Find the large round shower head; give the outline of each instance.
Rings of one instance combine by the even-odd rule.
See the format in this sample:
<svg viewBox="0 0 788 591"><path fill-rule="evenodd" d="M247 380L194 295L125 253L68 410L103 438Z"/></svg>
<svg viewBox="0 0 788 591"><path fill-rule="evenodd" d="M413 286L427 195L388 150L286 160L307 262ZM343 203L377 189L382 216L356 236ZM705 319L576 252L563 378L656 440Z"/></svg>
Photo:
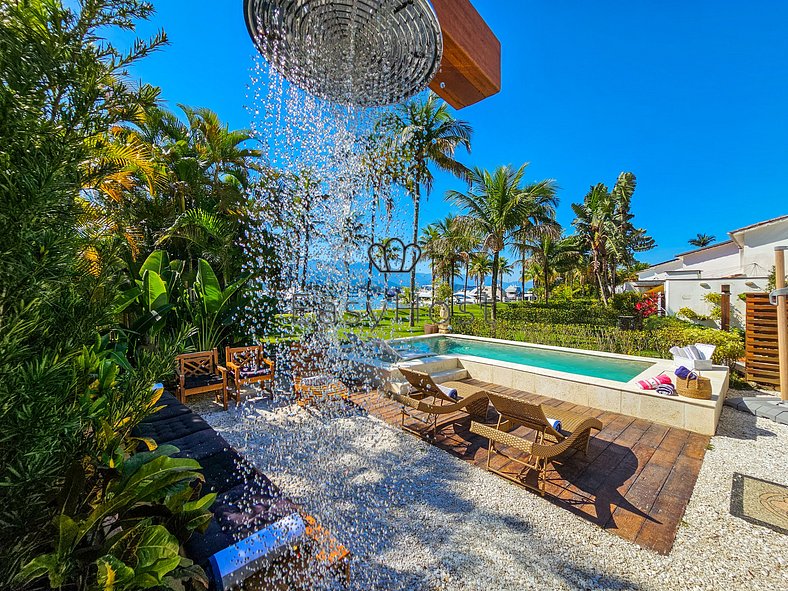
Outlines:
<svg viewBox="0 0 788 591"><path fill-rule="evenodd" d="M292 83L317 96L337 103L364 106L380 106L400 102L425 89L439 69L443 50L442 33L436 16L428 0L244 0L244 11L248 30L258 49L274 68Z"/></svg>

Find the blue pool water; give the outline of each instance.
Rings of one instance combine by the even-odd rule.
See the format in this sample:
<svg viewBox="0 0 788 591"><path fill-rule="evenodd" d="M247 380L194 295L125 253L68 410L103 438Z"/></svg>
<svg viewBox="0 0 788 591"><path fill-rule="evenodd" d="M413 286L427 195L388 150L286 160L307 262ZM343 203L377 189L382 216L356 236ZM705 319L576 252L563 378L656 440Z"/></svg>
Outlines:
<svg viewBox="0 0 788 591"><path fill-rule="evenodd" d="M426 353L433 353L443 355L467 355L521 364L553 370L622 382L628 381L653 365L649 362L602 357L594 355L537 348L526 344L520 345L457 338L442 336L432 338L409 341L393 341L392 345L398 349Z"/></svg>

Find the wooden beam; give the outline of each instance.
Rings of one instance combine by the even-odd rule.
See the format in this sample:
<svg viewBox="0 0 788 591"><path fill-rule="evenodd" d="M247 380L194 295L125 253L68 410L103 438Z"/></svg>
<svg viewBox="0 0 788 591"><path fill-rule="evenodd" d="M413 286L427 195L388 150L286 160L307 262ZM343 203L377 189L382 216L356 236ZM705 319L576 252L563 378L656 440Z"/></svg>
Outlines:
<svg viewBox="0 0 788 591"><path fill-rule="evenodd" d="M430 88L453 107L460 109L478 102L499 92L501 88L501 44L487 24L471 4L469 0L432 0L433 7L437 15L443 34L444 51L440 70L431 83Z"/></svg>
<svg viewBox="0 0 788 591"><path fill-rule="evenodd" d="M777 297L778 354L779 364L780 392L782 401L788 401L788 309L787 296L783 295ZM785 289L786 285L785 251L787 247L779 246L775 248L775 286L777 290Z"/></svg>

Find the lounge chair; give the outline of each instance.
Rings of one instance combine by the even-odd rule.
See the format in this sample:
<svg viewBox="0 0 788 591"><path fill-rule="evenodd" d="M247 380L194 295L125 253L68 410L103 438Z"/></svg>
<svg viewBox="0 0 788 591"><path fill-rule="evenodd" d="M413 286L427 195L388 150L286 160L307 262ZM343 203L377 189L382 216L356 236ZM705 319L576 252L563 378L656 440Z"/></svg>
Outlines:
<svg viewBox="0 0 788 591"><path fill-rule="evenodd" d="M487 392L477 387L463 382L451 381L438 385L428 373L404 368L398 369L408 381L412 390L407 394L392 394L392 398L401 404L401 429L423 437L424 432L406 425L406 417L428 426L426 437L433 439L437 436L439 417L461 411L479 420L485 420L489 403L487 396ZM456 397L452 395L456 391Z"/></svg>
<svg viewBox="0 0 788 591"><path fill-rule="evenodd" d="M226 368L218 364L218 349L213 350L179 355L176 359L177 365L176 372L178 380L177 396L179 401L185 403L189 396L202 393L213 392L221 392L221 400L224 410L227 410L227 372Z"/></svg>
<svg viewBox="0 0 788 591"><path fill-rule="evenodd" d="M370 347L376 352L379 357L385 361L396 363L434 356L434 353L416 352L402 352L394 348L384 340L380 339L372 339L369 343Z"/></svg>
<svg viewBox="0 0 788 591"><path fill-rule="evenodd" d="M265 357L262 346L254 345L239 347L226 347L226 353L225 360L229 375L232 379L235 391L235 397L236 403L240 403L240 387L248 384L269 382L273 385L274 370L275 366L273 361Z"/></svg>
<svg viewBox="0 0 788 591"><path fill-rule="evenodd" d="M603 426L598 419L553 407L534 404L521 399L493 392L488 392L489 400L500 415L496 427L472 421L471 431L489 440L487 463L487 469L510 480L531 488L522 478L532 469L537 473L537 491L544 497L547 465L551 462L571 450L576 450L586 454L592 429L601 430ZM513 462L522 466L521 471L514 473L501 471L491 467L490 461L493 454L501 455ZM521 426L534 430L533 441L512 432ZM513 456L501 451L499 446L513 448L522 453ZM523 453L527 459L523 460Z"/></svg>

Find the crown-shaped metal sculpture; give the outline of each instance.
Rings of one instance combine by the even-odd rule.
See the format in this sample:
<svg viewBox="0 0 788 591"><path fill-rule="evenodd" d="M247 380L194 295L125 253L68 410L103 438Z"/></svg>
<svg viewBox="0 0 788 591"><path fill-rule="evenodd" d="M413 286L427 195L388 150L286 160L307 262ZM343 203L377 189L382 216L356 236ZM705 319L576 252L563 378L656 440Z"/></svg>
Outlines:
<svg viewBox="0 0 788 591"><path fill-rule="evenodd" d="M368 256L371 263L377 271L384 274L395 273L410 273L419 261L423 252L417 243L406 244L398 238L392 238L383 243L375 243L370 246L368 250Z"/></svg>

